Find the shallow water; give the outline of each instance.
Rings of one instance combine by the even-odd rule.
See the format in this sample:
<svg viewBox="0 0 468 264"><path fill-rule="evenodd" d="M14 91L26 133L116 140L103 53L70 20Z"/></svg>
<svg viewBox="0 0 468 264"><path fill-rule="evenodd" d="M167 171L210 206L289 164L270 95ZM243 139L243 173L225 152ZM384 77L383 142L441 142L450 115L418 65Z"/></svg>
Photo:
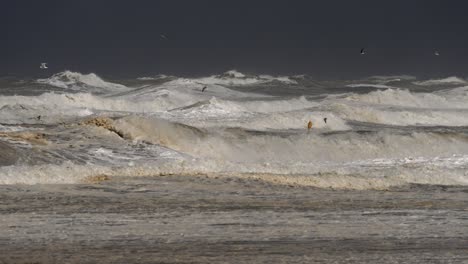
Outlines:
<svg viewBox="0 0 468 264"><path fill-rule="evenodd" d="M229 177L207 178L203 176L163 176L147 178L114 178L95 184L53 185L0 185L1 211L0 232L0 261L6 263L232 263L376 263L468 263L468 189L464 187L440 186L412 186L384 191L351 191L283 186Z"/></svg>

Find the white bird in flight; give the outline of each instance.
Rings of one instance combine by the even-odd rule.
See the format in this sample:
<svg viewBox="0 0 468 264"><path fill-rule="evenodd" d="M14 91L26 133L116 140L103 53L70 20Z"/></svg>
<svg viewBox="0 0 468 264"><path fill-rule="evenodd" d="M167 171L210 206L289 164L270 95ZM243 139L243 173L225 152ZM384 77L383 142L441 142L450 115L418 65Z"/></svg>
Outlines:
<svg viewBox="0 0 468 264"><path fill-rule="evenodd" d="M47 63L42 63L41 62L40 69L48 69Z"/></svg>
<svg viewBox="0 0 468 264"><path fill-rule="evenodd" d="M433 53L437 56L439 56L441 54L437 51L436 51Z"/></svg>

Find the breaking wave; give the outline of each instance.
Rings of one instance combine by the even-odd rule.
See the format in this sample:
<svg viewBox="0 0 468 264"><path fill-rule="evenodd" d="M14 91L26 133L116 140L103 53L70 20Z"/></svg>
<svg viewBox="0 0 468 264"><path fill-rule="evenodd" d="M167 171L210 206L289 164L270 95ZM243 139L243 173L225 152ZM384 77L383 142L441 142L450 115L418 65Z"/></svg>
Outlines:
<svg viewBox="0 0 468 264"><path fill-rule="evenodd" d="M0 172L0 182L4 184L21 183L78 183L98 175L113 177L126 176L130 177L163 175L170 174L238 177L248 179L262 180L278 184L356 189L383 188L410 183L433 184L468 184L466 169L468 165L468 138L455 133L438 133L416 132L397 134L386 131L371 133L361 133L351 132L332 134L310 133L289 134L257 133L241 129L230 129L214 130L197 128L160 119L129 116L117 120L112 124L126 140L136 142L146 142L187 154L190 158L183 158L168 160L161 159L137 164L123 164L119 166L105 166L97 164L89 164L79 165L68 161L61 164L49 164L29 166L20 165L1 167Z"/></svg>
<svg viewBox="0 0 468 264"><path fill-rule="evenodd" d="M460 97L460 92L453 94L449 91L445 91L445 94L439 93L440 94L432 93L415 93L405 89L388 89L381 91L374 91L367 94L354 94L347 97L346 99L352 101L383 105L387 105L403 107L431 108L435 109L448 108L459 108L468 109L467 101L468 97ZM460 87L456 89L460 91Z"/></svg>
<svg viewBox="0 0 468 264"><path fill-rule="evenodd" d="M419 81L411 76L377 76L355 81L317 81L308 76L292 76L248 75L233 70L222 74L198 78L181 78L163 75L123 81L126 85L106 81L94 74L83 74L66 71L37 81L46 92L39 94L18 96L11 92L0 95L0 145L5 151L0 154L0 183L74 183L86 181L89 177L147 176L174 174L236 177L262 180L274 183L337 188L380 188L411 183L436 184L468 184L468 89L464 80L454 77L439 80ZM313 126L307 129L309 120Z"/></svg>
<svg viewBox="0 0 468 264"><path fill-rule="evenodd" d="M277 82L285 84L297 84L297 82L289 77L285 76L279 76L277 77L269 75L246 75L235 70L231 70L219 75L214 75L209 77L195 78L178 78L172 81L179 84L191 84L210 85L233 86L249 86L269 83L273 82Z"/></svg>
<svg viewBox="0 0 468 264"><path fill-rule="evenodd" d="M298 163L293 168L285 167L275 173L269 172L274 168L268 163L257 165L253 168L231 163L224 163L224 170L216 169L218 165L214 162L196 161L173 162L171 163L157 163L137 166L110 167L91 165L77 165L70 162L61 165L9 166L0 168L0 184L68 184L83 183L100 176L111 177L156 177L162 175L182 175L196 177L232 177L250 180L259 180L275 184L283 185L310 186L324 188L349 189L385 189L395 186L400 186L414 183L419 184L442 185L468 185L467 176L463 171L467 169L463 167L455 170L448 170L444 165L445 160L429 167L422 165L417 165L410 161L400 164L409 168L403 169L395 168L391 166L385 167L364 167L359 170L345 167L316 167ZM453 157L454 161L460 159L466 164L467 157ZM297 170L307 171L307 174L295 173ZM233 169L238 171L234 173L229 171Z"/></svg>
<svg viewBox="0 0 468 264"><path fill-rule="evenodd" d="M364 84L352 84L346 85L347 87L354 88L367 87L371 87L381 89L394 89L397 87L394 87L382 84L366 84L362 83Z"/></svg>
<svg viewBox="0 0 468 264"><path fill-rule="evenodd" d="M38 79L37 82L43 84L47 84L56 87L66 89L82 91L90 90L92 92L98 92L107 91L114 92L129 89L123 85L104 81L100 77L93 73L85 74L78 73L78 72L65 71L55 74L49 78L43 79Z"/></svg>
<svg viewBox="0 0 468 264"><path fill-rule="evenodd" d="M442 79L432 79L430 80L413 82L414 84L424 86L430 86L441 85L454 84L458 85L462 84L466 84L468 83L464 80L460 78L453 76L451 77L444 78Z"/></svg>
<svg viewBox="0 0 468 264"><path fill-rule="evenodd" d="M255 162L261 161L270 162L345 162L375 158L403 158L409 156L425 156L462 154L468 151L468 137L450 133L422 133L418 132L403 134L394 134L383 131L363 134L352 132L332 134L310 133L289 134L261 133L251 133L245 130L220 130L200 129L159 119L130 116L115 121L115 128L128 138L132 140L144 141L160 145L198 157L220 158L230 161ZM258 150L262 150L262 155L258 155Z"/></svg>

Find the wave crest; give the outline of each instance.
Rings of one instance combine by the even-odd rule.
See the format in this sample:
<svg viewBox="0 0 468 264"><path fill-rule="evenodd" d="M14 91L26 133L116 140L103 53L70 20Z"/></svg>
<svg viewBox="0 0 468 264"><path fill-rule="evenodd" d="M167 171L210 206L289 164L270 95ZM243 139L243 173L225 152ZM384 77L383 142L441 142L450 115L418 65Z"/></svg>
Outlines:
<svg viewBox="0 0 468 264"><path fill-rule="evenodd" d="M57 73L48 78L44 79L38 79L37 82L43 84L47 84L56 87L65 89L80 90L85 90L88 88L98 88L103 89L109 91L119 91L129 89L123 85L105 81L95 74L94 73L84 74L76 72L65 71L63 72Z"/></svg>
<svg viewBox="0 0 468 264"><path fill-rule="evenodd" d="M423 86L431 86L438 85L457 84L466 84L468 83L464 80L460 78L453 76L451 77L449 77L441 79L434 79L423 81L418 82L414 82L412 83L418 85Z"/></svg>

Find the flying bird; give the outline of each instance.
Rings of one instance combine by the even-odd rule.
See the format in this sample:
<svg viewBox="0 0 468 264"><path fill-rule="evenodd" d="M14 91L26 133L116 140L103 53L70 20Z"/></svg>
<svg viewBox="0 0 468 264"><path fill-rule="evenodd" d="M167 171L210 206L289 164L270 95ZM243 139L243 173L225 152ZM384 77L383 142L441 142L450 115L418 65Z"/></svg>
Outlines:
<svg viewBox="0 0 468 264"><path fill-rule="evenodd" d="M160 34L160 37L163 39L167 40L168 39L164 34Z"/></svg>
<svg viewBox="0 0 468 264"><path fill-rule="evenodd" d="M434 55L439 56L440 54L437 50L436 52L435 50Z"/></svg>
<svg viewBox="0 0 468 264"><path fill-rule="evenodd" d="M201 91L204 92L207 87L208 86L204 86Z"/></svg>
<svg viewBox="0 0 468 264"><path fill-rule="evenodd" d="M365 53L365 48L362 48L360 52L361 55L364 55Z"/></svg>
<svg viewBox="0 0 468 264"><path fill-rule="evenodd" d="M40 69L48 69L47 63L42 63L41 62Z"/></svg>

